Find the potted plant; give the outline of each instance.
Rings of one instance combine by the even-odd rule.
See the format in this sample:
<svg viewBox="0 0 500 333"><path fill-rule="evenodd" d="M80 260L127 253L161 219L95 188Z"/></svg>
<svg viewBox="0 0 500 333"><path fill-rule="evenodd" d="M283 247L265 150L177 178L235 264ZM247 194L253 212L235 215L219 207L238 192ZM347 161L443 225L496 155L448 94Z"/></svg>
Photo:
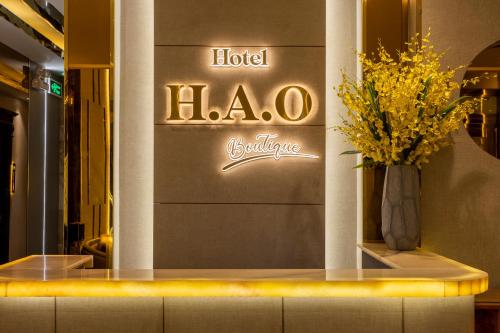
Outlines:
<svg viewBox="0 0 500 333"><path fill-rule="evenodd" d="M429 39L429 32L420 42L416 36L407 45L407 51L399 53L396 60L380 44L377 54L370 57L360 53L359 58L363 68L363 78L359 82L343 74L342 82L336 90L347 109L347 116L337 128L356 149L342 154L362 154L364 162L356 167L372 167L383 164L386 168L382 204L382 234L388 247L395 250L414 250L418 244L420 236L420 206L419 169L427 162L430 155L450 143L450 133L458 130L467 114L473 112L480 100L467 97L460 97L450 102L450 98L464 85L478 82L480 78L459 82L454 80L457 71L464 66L442 70L441 61L444 54L436 52Z"/></svg>

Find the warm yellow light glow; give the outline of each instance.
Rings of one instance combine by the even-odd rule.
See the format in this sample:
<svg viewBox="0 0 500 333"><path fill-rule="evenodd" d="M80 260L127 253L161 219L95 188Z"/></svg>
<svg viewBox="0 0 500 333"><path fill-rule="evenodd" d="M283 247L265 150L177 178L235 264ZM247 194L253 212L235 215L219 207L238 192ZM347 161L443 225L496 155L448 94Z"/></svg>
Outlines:
<svg viewBox="0 0 500 333"><path fill-rule="evenodd" d="M18 17L23 21L45 37L61 49L64 50L64 35L60 32L47 20L34 10L26 3L22 0L0 0L0 4L6 8L11 12Z"/></svg>
<svg viewBox="0 0 500 333"><path fill-rule="evenodd" d="M2 75L16 82L17 82L20 86L23 80L24 80L25 76L21 71L19 71L4 63L0 62L0 75Z"/></svg>
<svg viewBox="0 0 500 333"><path fill-rule="evenodd" d="M8 262L4 264L0 265L0 269L3 269L11 267L21 263L24 262L31 260L33 256L28 256L12 261Z"/></svg>
<svg viewBox="0 0 500 333"><path fill-rule="evenodd" d="M247 297L445 297L474 295L487 290L487 278L477 280L449 282L430 280L419 280L353 281L246 281L233 280L222 281L204 280L159 280L155 281L97 280L30 281L19 281L5 282L5 286L0 285L0 293L4 292L7 297L121 297L159 296L172 297L230 297L234 296Z"/></svg>
<svg viewBox="0 0 500 333"><path fill-rule="evenodd" d="M0 82L9 86L17 90L27 94L29 90L23 87L17 82L5 76L0 74Z"/></svg>

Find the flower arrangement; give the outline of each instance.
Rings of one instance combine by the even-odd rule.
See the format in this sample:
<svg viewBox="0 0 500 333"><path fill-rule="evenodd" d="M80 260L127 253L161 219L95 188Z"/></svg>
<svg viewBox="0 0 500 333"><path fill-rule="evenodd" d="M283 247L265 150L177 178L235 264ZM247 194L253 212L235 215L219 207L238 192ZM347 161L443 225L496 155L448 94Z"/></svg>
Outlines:
<svg viewBox="0 0 500 333"><path fill-rule="evenodd" d="M363 67L363 81L357 82L344 73L342 82L337 89L338 95L348 109L347 117L338 128L353 145L356 150L344 154L363 153L363 163L357 167L367 167L379 164L388 166L397 165L415 165L420 169L423 163L427 162L430 155L449 143L449 134L457 130L467 115L479 105L480 99L464 96L450 102L450 96L463 86L478 83L479 77L459 83L454 81L455 73L464 66L441 70L441 60L444 54L436 52L430 41L430 33L426 34L419 43L417 35L407 43L407 51L400 52L397 60L393 59L383 46L379 44L377 61L373 60L363 53L358 56Z"/></svg>

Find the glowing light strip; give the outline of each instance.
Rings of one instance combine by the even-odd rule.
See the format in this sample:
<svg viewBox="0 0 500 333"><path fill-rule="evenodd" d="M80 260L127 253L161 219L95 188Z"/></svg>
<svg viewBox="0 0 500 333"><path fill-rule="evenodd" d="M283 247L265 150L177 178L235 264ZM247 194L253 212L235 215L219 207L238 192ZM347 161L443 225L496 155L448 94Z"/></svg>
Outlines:
<svg viewBox="0 0 500 333"><path fill-rule="evenodd" d="M149 281L139 280L74 279L38 281L28 280L22 280L0 281L0 290L7 297L159 297L307 297L347 297L351 298L364 297L450 297L474 295L484 292L488 289L488 279L478 275L474 278L455 281L450 281L430 278L417 279L411 278L352 281L346 280L332 281L278 280L271 281L255 280L158 280Z"/></svg>
<svg viewBox="0 0 500 333"><path fill-rule="evenodd" d="M53 43L62 50L64 50L64 35L53 26L49 21L44 18L26 3L22 0L0 0L0 5L2 5L19 18Z"/></svg>
<svg viewBox="0 0 500 333"><path fill-rule="evenodd" d="M46 194L47 186L46 182L47 170L47 121L48 115L47 96L47 92L44 92L44 120L43 143L43 185L43 194L42 217L42 254L44 255L46 251Z"/></svg>
<svg viewBox="0 0 500 333"><path fill-rule="evenodd" d="M274 159L274 154L265 154L261 155L257 155L242 159L243 160L236 161L231 163L227 165L222 168L222 171L228 171L234 168L243 164L249 163L256 160L269 159L271 158ZM280 155L280 159L282 157L294 157L298 158L317 159L320 157L316 155L308 154L297 153L295 154L286 154Z"/></svg>

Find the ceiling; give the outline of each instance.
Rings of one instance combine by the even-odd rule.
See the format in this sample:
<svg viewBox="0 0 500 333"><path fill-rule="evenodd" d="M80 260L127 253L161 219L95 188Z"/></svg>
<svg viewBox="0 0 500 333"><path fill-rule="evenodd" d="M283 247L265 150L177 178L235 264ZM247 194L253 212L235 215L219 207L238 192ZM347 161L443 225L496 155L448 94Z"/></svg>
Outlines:
<svg viewBox="0 0 500 333"><path fill-rule="evenodd" d="M0 42L8 46L24 56L48 69L62 73L64 70L64 60L56 54L40 44L38 41L32 38L23 31L12 24L2 17L0 17ZM49 2L58 10L62 13L64 12L64 0L50 0Z"/></svg>
<svg viewBox="0 0 500 333"><path fill-rule="evenodd" d="M46 2L48 2L54 6L60 13L64 14L64 0L50 0Z"/></svg>

